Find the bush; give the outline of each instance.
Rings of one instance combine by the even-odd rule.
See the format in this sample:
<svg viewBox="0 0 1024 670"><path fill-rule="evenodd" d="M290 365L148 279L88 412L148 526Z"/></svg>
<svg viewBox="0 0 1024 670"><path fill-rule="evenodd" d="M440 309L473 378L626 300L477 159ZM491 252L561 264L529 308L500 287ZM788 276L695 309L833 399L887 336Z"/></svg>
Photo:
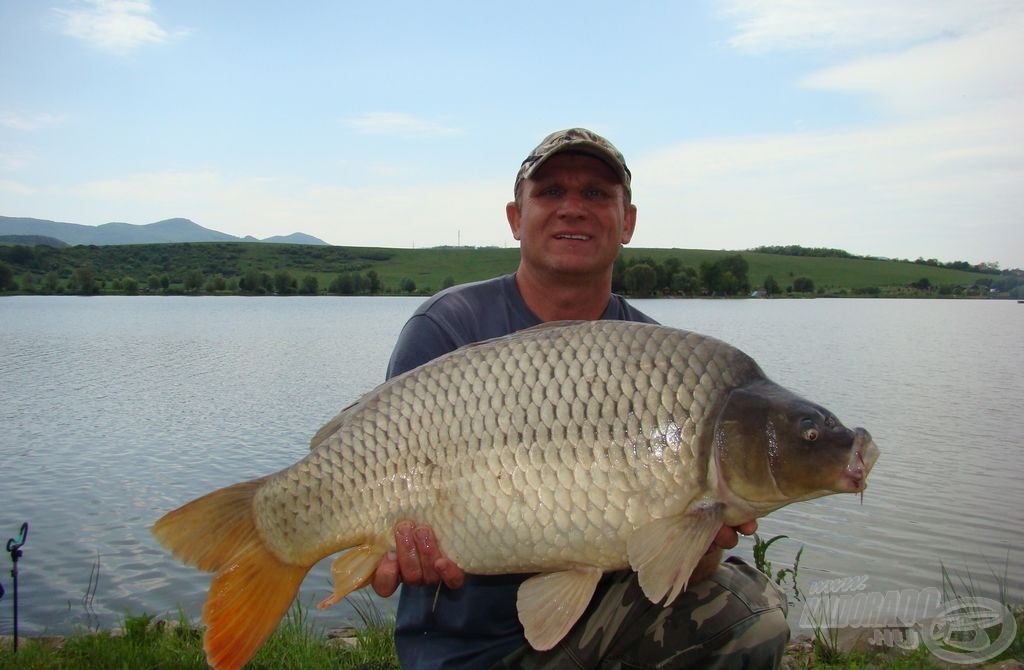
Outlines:
<svg viewBox="0 0 1024 670"><path fill-rule="evenodd" d="M816 288L812 279L808 277L800 276L802 277L796 277L793 282L793 291L800 293L813 293Z"/></svg>

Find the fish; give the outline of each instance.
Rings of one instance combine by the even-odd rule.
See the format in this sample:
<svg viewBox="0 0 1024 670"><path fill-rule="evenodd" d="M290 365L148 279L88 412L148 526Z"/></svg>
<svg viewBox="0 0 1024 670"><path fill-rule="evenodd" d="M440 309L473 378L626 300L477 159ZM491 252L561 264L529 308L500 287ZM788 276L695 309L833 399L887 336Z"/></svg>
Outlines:
<svg viewBox="0 0 1024 670"><path fill-rule="evenodd" d="M518 588L517 609L528 643L541 650L553 647L582 615L605 571L636 570L642 591L653 603L671 603L687 586L692 571L723 525L739 525L795 502L835 493L861 493L880 451L866 429L847 429L831 412L769 380L755 361L735 347L713 337L661 325L613 321L554 322L463 347L383 383L341 411L316 433L304 458L282 471L216 490L163 515L151 528L158 541L184 563L214 574L203 612L207 661L216 669L239 669L268 638L293 601L308 570L321 559L343 551L331 565L333 592L319 604L324 608L369 583L379 562L394 548L394 524L406 518L431 525L444 554L469 574L533 574Z"/></svg>

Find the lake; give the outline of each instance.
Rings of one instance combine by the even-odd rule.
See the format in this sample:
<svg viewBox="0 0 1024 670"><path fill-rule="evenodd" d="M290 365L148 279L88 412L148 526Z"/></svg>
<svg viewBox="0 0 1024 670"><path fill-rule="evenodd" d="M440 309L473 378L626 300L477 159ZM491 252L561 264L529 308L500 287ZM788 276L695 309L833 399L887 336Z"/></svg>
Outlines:
<svg viewBox="0 0 1024 670"><path fill-rule="evenodd" d="M163 513L211 489L285 468L303 455L314 432L345 405L380 382L398 332L420 298L7 297L0 302L0 544L15 536L23 520L31 526L19 568L19 630L24 634L60 634L79 629L118 625L125 614L199 615L210 577L181 565L155 543L147 528ZM993 591L1001 580L1019 602L1024 596L1024 306L1008 301L811 299L807 300L642 300L633 302L662 323L714 335L750 353L772 379L831 409L849 426L866 426L883 452L862 501L855 495L834 496L790 506L760 521L761 536L788 535L768 552L776 568L788 567L801 546L800 584L836 577L866 576L868 591L942 586L941 567L970 576L982 590ZM330 590L326 560L306 579L299 598L309 606ZM0 581L8 592L0 602L0 633L11 633L12 597L9 557L0 555ZM353 612L345 603L313 616L328 628L354 622ZM735 552L750 559L752 541L745 539Z"/></svg>

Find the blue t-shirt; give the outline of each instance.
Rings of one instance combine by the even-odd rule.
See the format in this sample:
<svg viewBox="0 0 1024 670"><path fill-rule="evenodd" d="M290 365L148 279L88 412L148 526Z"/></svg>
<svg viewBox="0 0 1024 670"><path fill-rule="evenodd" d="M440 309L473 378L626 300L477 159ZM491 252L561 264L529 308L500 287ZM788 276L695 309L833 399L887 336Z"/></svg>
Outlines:
<svg viewBox="0 0 1024 670"><path fill-rule="evenodd" d="M464 587L455 590L434 586L401 588L395 635L398 655L403 669L412 670L465 668L474 670L488 667L526 643L516 609L517 588L529 575L491 576L468 575ZM438 293L419 307L403 328L389 363L387 377L393 377L467 344L505 335L543 323L526 305L516 286L513 274L451 288ZM601 318L607 320L621 320L654 323L653 319L632 307L620 296L613 294Z"/></svg>

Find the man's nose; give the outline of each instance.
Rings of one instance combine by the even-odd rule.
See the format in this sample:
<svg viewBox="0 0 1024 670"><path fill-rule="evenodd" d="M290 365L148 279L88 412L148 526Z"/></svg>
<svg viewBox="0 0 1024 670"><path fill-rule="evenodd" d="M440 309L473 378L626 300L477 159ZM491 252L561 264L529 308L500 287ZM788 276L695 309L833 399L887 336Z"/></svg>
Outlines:
<svg viewBox="0 0 1024 670"><path fill-rule="evenodd" d="M559 204L558 212L559 216L566 217L582 217L585 213L585 204L582 195L578 193L567 192L561 200Z"/></svg>

